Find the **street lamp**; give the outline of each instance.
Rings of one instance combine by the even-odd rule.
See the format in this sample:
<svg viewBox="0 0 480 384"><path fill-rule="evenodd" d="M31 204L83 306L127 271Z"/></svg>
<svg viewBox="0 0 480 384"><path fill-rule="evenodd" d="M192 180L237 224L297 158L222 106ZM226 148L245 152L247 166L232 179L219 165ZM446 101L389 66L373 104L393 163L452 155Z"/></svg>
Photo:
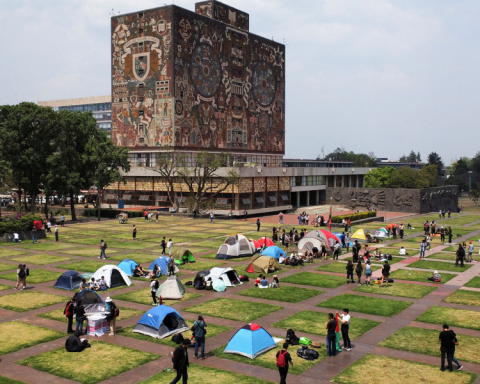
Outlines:
<svg viewBox="0 0 480 384"><path fill-rule="evenodd" d="M469 191L471 191L471 183L472 175L472 171L468 171L469 177Z"/></svg>

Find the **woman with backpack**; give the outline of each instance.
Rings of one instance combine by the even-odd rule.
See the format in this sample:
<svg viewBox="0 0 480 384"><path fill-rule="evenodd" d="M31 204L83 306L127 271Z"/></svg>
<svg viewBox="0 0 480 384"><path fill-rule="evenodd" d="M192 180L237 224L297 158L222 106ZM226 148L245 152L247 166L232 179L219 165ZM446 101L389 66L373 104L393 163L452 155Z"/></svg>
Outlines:
<svg viewBox="0 0 480 384"><path fill-rule="evenodd" d="M107 306L107 310L111 313L107 316L107 320L109 320L110 330L109 336L110 335L111 336L116 334L116 319L119 315L119 310L116 306L112 299L108 296L105 302Z"/></svg>
<svg viewBox="0 0 480 384"><path fill-rule="evenodd" d="M205 336L208 331L204 328L208 327L204 320L203 316L199 315L197 321L195 321L192 327L193 335L195 338L195 346L194 359L198 359L198 349L201 348L201 359L205 361Z"/></svg>
<svg viewBox="0 0 480 384"><path fill-rule="evenodd" d="M360 285L361 285L361 277L363 273L363 267L361 259L360 261L359 259L355 268L355 270L357 277L357 284ZM353 278L352 279L353 281Z"/></svg>
<svg viewBox="0 0 480 384"><path fill-rule="evenodd" d="M151 282L150 286L151 288L151 295L153 299L153 304L151 305L155 306L159 304L157 304L156 294L159 287L159 283L155 276L153 276Z"/></svg>
<svg viewBox="0 0 480 384"><path fill-rule="evenodd" d="M279 371L280 377L280 384L286 384L286 379L288 372L289 365L293 366L293 362L291 356L288 352L288 343L284 343L283 345L283 349L277 352L276 356L277 362L277 366Z"/></svg>
<svg viewBox="0 0 480 384"><path fill-rule="evenodd" d="M26 288L26 281L27 273L27 269L25 264L20 264L18 265L17 274L17 284L14 288L14 290L17 290L21 287L19 286L23 287L20 289L23 290Z"/></svg>

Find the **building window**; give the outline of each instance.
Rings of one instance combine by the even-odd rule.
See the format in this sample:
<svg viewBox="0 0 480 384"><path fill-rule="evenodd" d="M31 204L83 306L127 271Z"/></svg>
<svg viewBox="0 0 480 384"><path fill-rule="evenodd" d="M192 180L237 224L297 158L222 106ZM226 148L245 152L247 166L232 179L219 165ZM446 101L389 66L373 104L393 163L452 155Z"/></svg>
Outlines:
<svg viewBox="0 0 480 384"><path fill-rule="evenodd" d="M138 13L138 17L143 18L144 17L144 13L143 12L139 12L141 13Z"/></svg>

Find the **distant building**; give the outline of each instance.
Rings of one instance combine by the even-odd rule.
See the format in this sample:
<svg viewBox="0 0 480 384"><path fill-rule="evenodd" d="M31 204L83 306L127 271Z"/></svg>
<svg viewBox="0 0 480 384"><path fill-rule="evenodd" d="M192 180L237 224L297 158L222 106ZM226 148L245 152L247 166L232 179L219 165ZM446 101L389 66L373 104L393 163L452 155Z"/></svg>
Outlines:
<svg viewBox="0 0 480 384"><path fill-rule="evenodd" d="M413 169L418 170L422 169L426 164L427 163L419 162L404 162L388 160L387 158L377 158L377 167L385 167L389 166L397 169L403 167L408 167Z"/></svg>

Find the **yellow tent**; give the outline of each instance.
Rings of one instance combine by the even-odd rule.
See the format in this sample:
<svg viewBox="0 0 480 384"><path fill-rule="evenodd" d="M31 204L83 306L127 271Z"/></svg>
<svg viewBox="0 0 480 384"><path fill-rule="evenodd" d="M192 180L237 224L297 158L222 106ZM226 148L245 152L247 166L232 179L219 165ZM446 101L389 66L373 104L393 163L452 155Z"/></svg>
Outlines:
<svg viewBox="0 0 480 384"><path fill-rule="evenodd" d="M370 234L365 232L363 229L359 229L351 236L351 240L356 240L360 242L369 242L371 238Z"/></svg>

